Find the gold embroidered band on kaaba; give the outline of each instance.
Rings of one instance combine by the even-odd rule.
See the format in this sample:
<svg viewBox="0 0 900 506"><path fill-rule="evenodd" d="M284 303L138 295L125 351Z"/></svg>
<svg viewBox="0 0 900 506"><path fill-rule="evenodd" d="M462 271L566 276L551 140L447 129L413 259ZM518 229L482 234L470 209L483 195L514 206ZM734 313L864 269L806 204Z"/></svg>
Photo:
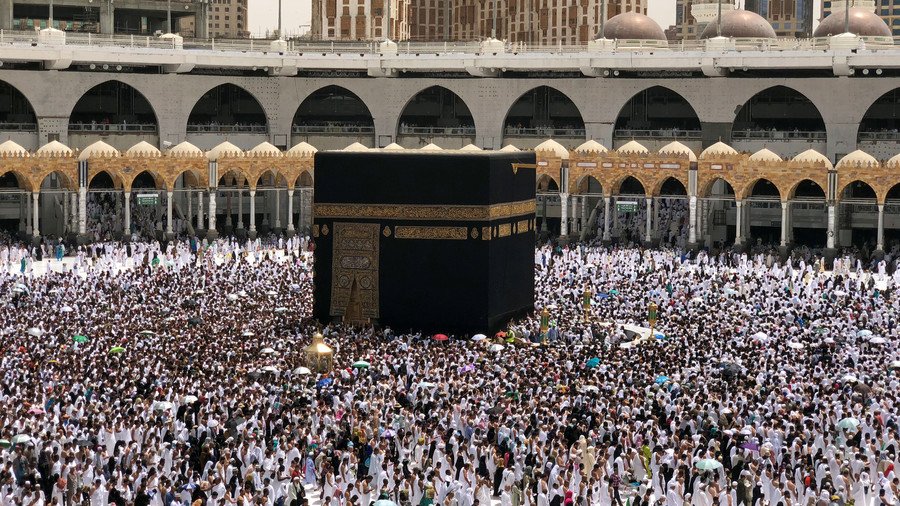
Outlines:
<svg viewBox="0 0 900 506"><path fill-rule="evenodd" d="M535 213L536 207L534 199L491 205L424 205L388 204L315 203L314 208L314 216L318 219L359 219L404 220L467 221L489 221L526 215Z"/></svg>

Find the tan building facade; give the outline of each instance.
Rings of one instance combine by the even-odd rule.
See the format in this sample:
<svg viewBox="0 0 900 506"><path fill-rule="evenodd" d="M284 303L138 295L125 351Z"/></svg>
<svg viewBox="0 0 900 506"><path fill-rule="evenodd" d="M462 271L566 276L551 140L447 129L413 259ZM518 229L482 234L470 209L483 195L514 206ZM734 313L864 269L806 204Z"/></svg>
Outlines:
<svg viewBox="0 0 900 506"><path fill-rule="evenodd" d="M208 31L209 37L234 39L241 38L248 38L250 35L248 27L248 0L210 0L208 5L209 13ZM190 17L180 18L178 25L178 32L185 37L193 37L196 32L194 19Z"/></svg>
<svg viewBox="0 0 900 506"><path fill-rule="evenodd" d="M394 40L435 41L464 41L481 40L491 37L516 43L543 44L585 44L598 34L602 18L600 13L603 0L393 0L391 15L393 25L390 38ZM335 40L375 40L383 38L383 11L377 8L383 0L312 0L312 35L314 39ZM607 19L620 13L634 11L646 14L647 0L607 0Z"/></svg>

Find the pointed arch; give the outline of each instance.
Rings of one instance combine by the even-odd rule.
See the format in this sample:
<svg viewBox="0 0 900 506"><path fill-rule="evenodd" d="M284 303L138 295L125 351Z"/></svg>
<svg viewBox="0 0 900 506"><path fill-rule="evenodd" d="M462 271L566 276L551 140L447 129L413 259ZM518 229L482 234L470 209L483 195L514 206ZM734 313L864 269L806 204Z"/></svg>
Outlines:
<svg viewBox="0 0 900 506"><path fill-rule="evenodd" d="M900 88L896 88L882 95L870 105L859 124L857 142L866 141L891 140L895 141L900 140Z"/></svg>
<svg viewBox="0 0 900 506"><path fill-rule="evenodd" d="M69 116L69 131L97 132L110 131L132 133L145 133L158 132L159 128L158 115L144 95L132 86L119 80L109 80L93 86L81 96L74 106Z"/></svg>
<svg viewBox="0 0 900 506"><path fill-rule="evenodd" d="M667 87L657 85L649 87L636 93L623 105L618 114L615 123L613 137L622 139L627 138L654 136L654 132L659 132L658 137L684 137L693 132L699 132L701 128L700 121L695 109L682 95Z"/></svg>
<svg viewBox="0 0 900 506"><path fill-rule="evenodd" d="M814 103L802 93L788 86L776 85L765 89L755 94L742 105L737 112L733 124L732 139L742 139L803 140L803 139L824 141L826 137L825 123L821 113Z"/></svg>
<svg viewBox="0 0 900 506"><path fill-rule="evenodd" d="M651 187L639 177L630 175L622 178L612 185L612 188L615 194L620 195L647 195L647 189Z"/></svg>
<svg viewBox="0 0 900 506"><path fill-rule="evenodd" d="M582 176L578 182L576 187L579 194L596 194L598 195L603 194L603 184L593 175L587 174Z"/></svg>
<svg viewBox="0 0 900 506"><path fill-rule="evenodd" d="M673 176L669 176L657 183L657 187L653 191L654 195L663 196L687 196L687 189L685 183L677 177Z"/></svg>
<svg viewBox="0 0 900 506"><path fill-rule="evenodd" d="M812 199L823 200L827 197L824 189L819 182L807 178L797 181L791 186L787 192L787 197L789 200L800 199L804 199L808 200Z"/></svg>
<svg viewBox="0 0 900 506"><path fill-rule="evenodd" d="M541 137L578 137L583 138L585 134L585 125L581 111L571 98L554 87L544 85L533 88L522 94L507 111L504 121L504 135L517 136L535 135Z"/></svg>
<svg viewBox="0 0 900 506"><path fill-rule="evenodd" d="M551 176L547 174L541 174L538 178L536 184L536 188L537 192L555 192L559 191L559 185L557 180Z"/></svg>
<svg viewBox="0 0 900 506"><path fill-rule="evenodd" d="M292 133L374 133L374 120L369 108L359 96L346 88L335 85L330 85L318 89L306 97L300 104L295 112L292 123Z"/></svg>
<svg viewBox="0 0 900 506"><path fill-rule="evenodd" d="M18 89L5 81L0 81L0 130L9 131L7 130L37 131L37 117L33 106L26 96Z"/></svg>
<svg viewBox="0 0 900 506"><path fill-rule="evenodd" d="M412 96L404 106L398 120L398 135L432 135L437 134L443 136L475 136L475 121L469 107L461 97L452 91L442 86L434 85L421 90Z"/></svg>
<svg viewBox="0 0 900 506"><path fill-rule="evenodd" d="M187 122L187 133L252 133L263 134L268 133L269 126L267 116L260 100L250 92L244 88L231 83L224 83L210 89L201 96L193 106Z"/></svg>
<svg viewBox="0 0 900 506"><path fill-rule="evenodd" d="M779 200L784 200L781 189L771 180L763 177L759 177L748 182L744 187L742 194L744 199L748 199L755 198L764 200L767 199L776 198Z"/></svg>

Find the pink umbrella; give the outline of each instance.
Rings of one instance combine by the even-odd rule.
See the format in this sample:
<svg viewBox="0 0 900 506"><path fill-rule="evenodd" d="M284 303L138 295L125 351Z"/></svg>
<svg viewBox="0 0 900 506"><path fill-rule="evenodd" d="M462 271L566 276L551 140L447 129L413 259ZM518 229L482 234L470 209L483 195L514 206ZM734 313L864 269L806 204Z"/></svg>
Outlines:
<svg viewBox="0 0 900 506"><path fill-rule="evenodd" d="M34 407L30 409L29 409L28 413L34 415L43 415L45 412L42 408L38 407Z"/></svg>

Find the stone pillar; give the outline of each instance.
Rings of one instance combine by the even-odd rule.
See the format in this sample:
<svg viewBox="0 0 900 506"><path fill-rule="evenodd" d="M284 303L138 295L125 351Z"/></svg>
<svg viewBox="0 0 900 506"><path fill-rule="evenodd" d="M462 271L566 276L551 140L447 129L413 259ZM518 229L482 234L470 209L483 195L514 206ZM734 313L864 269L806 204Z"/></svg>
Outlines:
<svg viewBox="0 0 900 506"><path fill-rule="evenodd" d="M877 237L877 241L876 250L880 251L884 251L884 204L878 204Z"/></svg>
<svg viewBox="0 0 900 506"><path fill-rule="evenodd" d="M652 207L652 213L653 217L652 224L653 225L651 235L652 239L660 239L659 228L660 220L659 216L659 212L660 200L663 197L659 197L652 199L653 204Z"/></svg>
<svg viewBox="0 0 900 506"><path fill-rule="evenodd" d="M581 198L581 224L580 231L582 231L588 227L589 221L588 196L584 195Z"/></svg>
<svg viewBox="0 0 900 506"><path fill-rule="evenodd" d="M689 234L688 241L690 245L695 245L697 242L697 197L692 195L689 199Z"/></svg>
<svg viewBox="0 0 900 506"><path fill-rule="evenodd" d="M252 234L256 232L256 227L255 220L256 222L255 209L255 197L256 191L252 189L249 191L250 201L250 225L249 230Z"/></svg>
<svg viewBox="0 0 900 506"><path fill-rule="evenodd" d="M293 214L293 210L294 190L290 188L287 193L288 195L288 203L287 226L287 232L294 232Z"/></svg>
<svg viewBox="0 0 900 506"><path fill-rule="evenodd" d="M743 229L742 225L743 215L743 204L741 200L736 200L735 234L735 245L741 245L743 242Z"/></svg>
<svg viewBox="0 0 900 506"><path fill-rule="evenodd" d="M240 186L238 189L238 211L237 228L241 230L244 229L243 214L243 191Z"/></svg>
<svg viewBox="0 0 900 506"><path fill-rule="evenodd" d="M208 12L209 8L209 4L207 0L200 0L197 4L197 9L195 17L195 38L202 39L208 38L208 34L209 16Z"/></svg>
<svg viewBox="0 0 900 506"><path fill-rule="evenodd" d="M198 191L197 200L198 201L197 206L197 212L196 223L197 223L196 227L199 232L203 227L203 191Z"/></svg>
<svg viewBox="0 0 900 506"><path fill-rule="evenodd" d="M62 235L65 236L68 231L69 225L69 202L68 195L64 193L62 197L63 209L63 222Z"/></svg>
<svg viewBox="0 0 900 506"><path fill-rule="evenodd" d="M547 195L541 196L542 206L542 215L541 232L544 233L548 232L548 224L547 207L548 207L547 203L548 199Z"/></svg>
<svg viewBox="0 0 900 506"><path fill-rule="evenodd" d="M191 220L193 215L192 202L193 198L192 197L192 193L189 189L185 194L187 201L187 213L185 217L187 226L188 229L192 229Z"/></svg>
<svg viewBox="0 0 900 506"><path fill-rule="evenodd" d="M33 208L32 212L33 216L33 238L40 238L40 228L39 224L40 210L39 206L40 204L40 195L39 191L32 192ZM880 208L884 208L881 205Z"/></svg>
<svg viewBox="0 0 900 506"><path fill-rule="evenodd" d="M207 238L211 239L215 239L217 237L216 222L216 189L210 189L209 193L209 197L208 216L209 214L208 225Z"/></svg>
<svg viewBox="0 0 900 506"><path fill-rule="evenodd" d="M836 232L836 220L837 216L835 203L832 202L827 205L827 214L828 218L827 223L827 248L831 249L835 248L836 240L835 242Z"/></svg>
<svg viewBox="0 0 900 506"><path fill-rule="evenodd" d="M7 30L12 30L13 26L13 0L0 0L0 29Z"/></svg>
<svg viewBox="0 0 900 506"><path fill-rule="evenodd" d="M604 206L604 224L602 240L609 241L611 236L610 235L610 200L611 200L609 196L603 196Z"/></svg>
<svg viewBox="0 0 900 506"><path fill-rule="evenodd" d="M78 204L79 212L78 233L82 235L86 233L86 206L87 188L81 187L79 190L79 206Z"/></svg>
<svg viewBox="0 0 900 506"><path fill-rule="evenodd" d="M782 212L781 221L781 246L783 247L787 246L788 242L788 222L789 206L789 202L785 201L781 203Z"/></svg>
<svg viewBox="0 0 900 506"><path fill-rule="evenodd" d="M232 227L233 222L232 215L233 210L232 206L232 202L234 193L234 191L229 191L226 196L226 219L225 223L226 227Z"/></svg>
<svg viewBox="0 0 900 506"><path fill-rule="evenodd" d="M169 236L173 235L173 199L174 193L171 191L167 191L167 201L166 203L167 207L167 211L166 232Z"/></svg>
<svg viewBox="0 0 900 506"><path fill-rule="evenodd" d="M560 238L566 238L568 235L568 193L560 193L560 205L561 221Z"/></svg>
<svg viewBox="0 0 900 506"><path fill-rule="evenodd" d="M26 193L23 198L24 202L23 206L24 208L26 220L25 221L25 230L26 236L32 236L33 210Z"/></svg>
<svg viewBox="0 0 900 506"><path fill-rule="evenodd" d="M645 236L644 241L649 244L652 240L652 236L651 236L653 220L652 212L653 204L653 198L647 196L646 201L646 213Z"/></svg>
<svg viewBox="0 0 900 506"><path fill-rule="evenodd" d="M114 16L115 8L111 0L100 0L100 24L101 34L110 35L114 33Z"/></svg>
<svg viewBox="0 0 900 506"><path fill-rule="evenodd" d="M280 188L275 188L275 206L274 213L275 211L274 227L277 231L281 231L281 223L280 200Z"/></svg>
<svg viewBox="0 0 900 506"><path fill-rule="evenodd" d="M304 231L308 231L311 229L313 221L313 187L303 187L301 193L301 213L302 219L300 223Z"/></svg>
<svg viewBox="0 0 900 506"><path fill-rule="evenodd" d="M131 192L124 192L124 226L123 233L127 238L131 233Z"/></svg>
<svg viewBox="0 0 900 506"><path fill-rule="evenodd" d="M78 196L76 192L72 191L69 195L70 199L70 219L69 230L72 232L77 232L78 226L78 207L77 200Z"/></svg>

